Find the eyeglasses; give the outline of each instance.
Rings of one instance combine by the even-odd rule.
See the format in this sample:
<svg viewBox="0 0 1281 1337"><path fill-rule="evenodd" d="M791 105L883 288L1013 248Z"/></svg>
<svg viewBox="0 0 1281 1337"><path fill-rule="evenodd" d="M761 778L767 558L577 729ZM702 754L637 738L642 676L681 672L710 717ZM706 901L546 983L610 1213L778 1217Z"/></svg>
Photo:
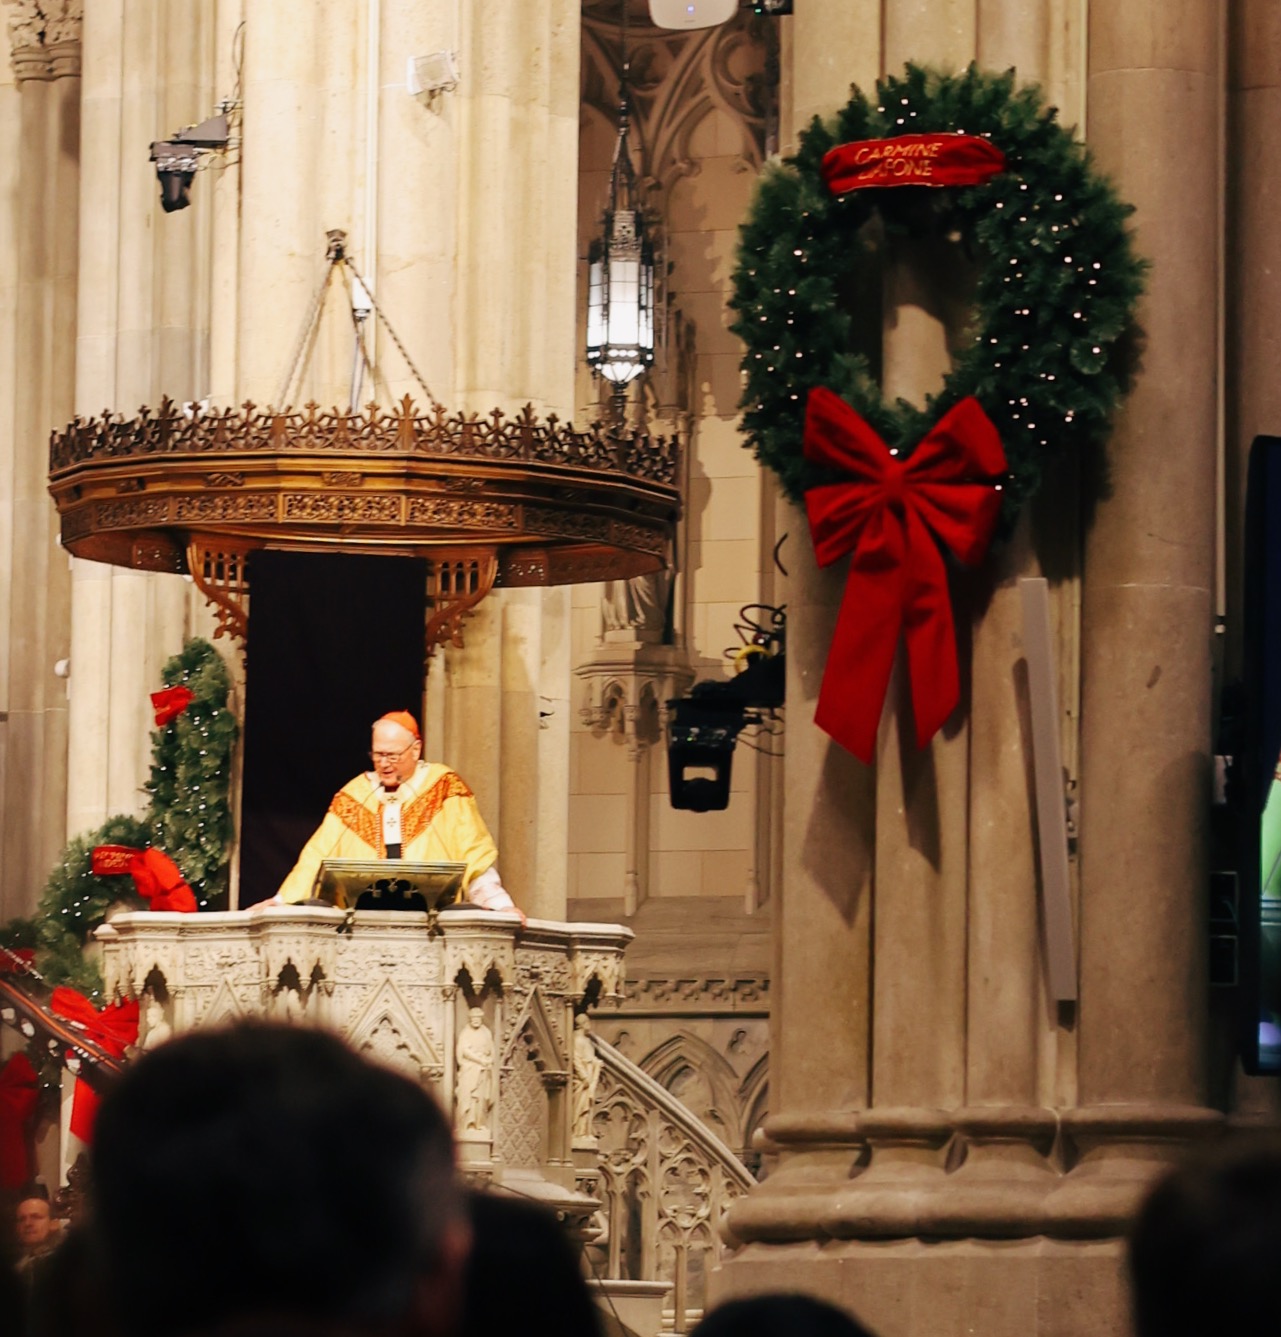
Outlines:
<svg viewBox="0 0 1281 1337"><path fill-rule="evenodd" d="M398 751L370 751L368 755L371 761L377 764L384 762L394 764L417 744L419 740L415 740L410 744Z"/></svg>

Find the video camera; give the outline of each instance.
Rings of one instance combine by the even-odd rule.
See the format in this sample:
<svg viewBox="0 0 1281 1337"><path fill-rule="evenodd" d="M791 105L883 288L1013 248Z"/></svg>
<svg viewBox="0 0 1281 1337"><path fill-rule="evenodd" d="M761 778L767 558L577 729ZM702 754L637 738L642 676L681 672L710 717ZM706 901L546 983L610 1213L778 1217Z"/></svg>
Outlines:
<svg viewBox="0 0 1281 1337"><path fill-rule="evenodd" d="M750 604L742 609L736 629L743 643L725 652L738 670L734 678L697 682L686 697L669 700L667 727L670 800L674 808L699 812L724 810L729 804L732 758L738 736L748 726L759 726L776 717L785 700L785 608Z"/></svg>

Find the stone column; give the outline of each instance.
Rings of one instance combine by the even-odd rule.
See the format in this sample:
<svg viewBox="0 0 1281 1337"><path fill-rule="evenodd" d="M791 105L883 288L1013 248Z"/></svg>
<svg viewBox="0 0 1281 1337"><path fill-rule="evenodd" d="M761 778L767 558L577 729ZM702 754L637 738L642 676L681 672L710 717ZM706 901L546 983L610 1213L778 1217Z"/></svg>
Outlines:
<svg viewBox="0 0 1281 1337"><path fill-rule="evenodd" d="M458 10L462 84L446 105L460 145L454 182L452 327L454 362L450 406L483 413L497 406L512 414L528 401L537 413L572 417L575 310L576 197L572 187L577 150L579 10L572 0L533 0L514 9L500 0L479 0ZM467 774L491 820L496 807L502 874L528 912L560 919L565 911L569 697L568 612L563 593L492 594L465 624L466 651L447 650L449 760ZM558 723L539 730L540 697L561 702Z"/></svg>
<svg viewBox="0 0 1281 1337"><path fill-rule="evenodd" d="M1229 649L1228 678L1239 676L1243 578L1242 545L1247 455L1254 436L1281 434L1281 384L1272 372L1281 356L1281 324L1275 317L1281 306L1281 237L1276 228L1272 204L1280 187L1270 131L1281 108L1281 10L1263 0L1244 0L1230 9L1228 68L1232 75L1228 109L1234 168L1227 176L1229 243L1225 248L1227 305L1225 326L1226 428L1225 485L1228 529L1238 537L1225 551Z"/></svg>
<svg viewBox="0 0 1281 1337"><path fill-rule="evenodd" d="M1213 615L1218 217L1178 182L1217 179L1221 80L1219 7L1208 0L1184 0L1175 20L1168 7L1148 0L1120 11L1101 4L1091 10L1089 87L1091 142L1099 163L1134 205L1137 246L1153 264L1139 318L1145 337L1142 371L1108 445L1109 485L1086 536L1083 600L1079 1100L1068 1127L1086 1154L1074 1178L1093 1177L1096 1211L1122 1214L1164 1145L1210 1117L1205 1109L1207 828L1210 799L1210 647ZM1137 117L1145 132L1133 137Z"/></svg>
<svg viewBox="0 0 1281 1337"><path fill-rule="evenodd" d="M772 981L771 1038L771 1114L764 1131L779 1154L779 1168L758 1191L735 1205L728 1226L739 1239L779 1241L819 1238L832 1191L846 1182L864 1147L860 1113L871 1100L872 885L875 854L875 773L848 755L811 722L844 581L842 571L816 567L804 512L780 498L773 530L792 534L780 599L788 609L787 730L783 770L782 873L774 904ZM793 114L784 128L789 151L813 115L829 115L847 101L850 82L874 83L881 38L879 19L862 6L810 6L782 24L783 57L806 77L784 77L785 101ZM724 1270L721 1286L752 1288L746 1274L748 1249L741 1271L735 1258Z"/></svg>
<svg viewBox="0 0 1281 1337"><path fill-rule="evenodd" d="M19 268L13 246L0 249L0 405L6 406L0 412L0 486L12 494L17 467L17 427L14 411L20 377L17 365L18 327L16 314ZM0 62L0 202L0 235L13 236L18 232L20 201L21 93L10 63ZM10 627L14 589L14 518L6 507L0 514L0 627ZM11 732L8 719L12 708L12 658L7 650L0 653L0 786L7 786ZM26 890L20 896L4 893L0 905L0 919L29 911L32 902ZM0 872L0 886L9 887L12 878ZM28 879L20 874L18 886ZM7 826L7 802L4 819Z"/></svg>
<svg viewBox="0 0 1281 1337"><path fill-rule="evenodd" d="M954 581L963 687L963 709L924 753L915 752L893 683L873 776L859 767L839 785L823 786L837 749L814 755L806 673L821 667L843 574L806 573L812 600L790 589L785 875L776 931L770 1133L780 1169L729 1213L728 1232L744 1244L713 1279L714 1294L798 1286L846 1302L886 1337L923 1333L1053 1334L1122 1328L1126 1307L1119 1235L1149 1174L1215 1116L1199 1106L1204 1014L1199 820L1206 810L1197 775L1206 768L1213 473L1213 321L1202 322L1193 343L1207 339L1205 380L1184 374L1189 344L1174 332L1214 307L1214 218L1191 219L1170 203L1176 144L1187 144L1203 178L1215 180L1213 97L1215 37L1208 4L1187 4L1175 25L1155 13L1092 14L1091 125L1124 193L1139 202L1140 249L1147 253L1146 198L1157 258L1148 310L1160 321L1162 358L1145 357L1140 386L1109 449L1118 487L1100 507L1087 552L1083 790L1095 796L1082 821L1080 1017L1049 1006L1039 934L1018 576L1046 569L1055 584L1067 760L1073 765L1075 602L1072 477L1067 474L981 574ZM1064 21L1082 38L1084 14L1059 4L1044 25L1021 4L886 1L880 30L861 37L896 72L905 58L961 66L978 48L989 65L1023 60L1022 78L1069 78ZM946 369L929 309L948 309L947 270L900 250L885 269L893 310L885 341L885 392L919 400ZM873 83L824 11L799 6L792 28L789 98L798 112L832 111L846 100L845 87L815 99L834 64L867 91ZM803 893L795 831L854 887L871 859L870 947L819 918ZM1181 443L1175 468L1152 458L1174 435ZM1174 555L1162 562L1163 539L1187 526ZM838 1091L839 1077L861 1056L859 1080ZM1172 784L1179 834L1167 851ZM1207 640L1188 644L1187 627L1202 627Z"/></svg>
<svg viewBox="0 0 1281 1337"><path fill-rule="evenodd" d="M501 764L499 777L501 822L497 832L504 880L517 903L530 913L532 909L532 892L537 880L538 838L536 824L539 806L528 788L538 784L540 617L540 598L538 589L515 589L503 595L501 607L502 624L500 704L501 726L499 741ZM539 907L538 917L549 917Z"/></svg>
<svg viewBox="0 0 1281 1337"><path fill-rule="evenodd" d="M568 586L541 591L539 691L538 778L536 801L537 878L530 895L530 903L544 917L563 920L567 917L571 710L571 592Z"/></svg>
<svg viewBox="0 0 1281 1337"><path fill-rule="evenodd" d="M57 520L47 492L48 433L70 416L75 318L77 193L79 185L80 22L75 14L37 23L27 5L7 9L15 86L8 110L12 120L13 215L6 230L15 243L8 310L13 313L10 353L14 370L4 458L12 503L3 535L5 586L0 602L5 647L0 669L0 822L6 834L0 859L0 916L30 912L66 838L67 709L65 685L53 669L68 653L69 582L67 561L57 545Z"/></svg>
<svg viewBox="0 0 1281 1337"><path fill-rule="evenodd" d="M80 281L77 307L75 412L90 417L109 409L127 416L167 395L179 401L203 396L207 383L207 287L209 234L201 221L210 206L203 175L193 184L191 209L167 217L160 210L156 177L146 149L153 140L205 118L211 111L212 32L207 7L157 7L148 0L109 0L89 7L85 19L84 142L80 221ZM149 767L150 693L158 687L160 670L196 622L206 625L190 589L179 577L153 575L77 560L72 563L71 733L76 752L67 795L68 826L74 833L91 829L112 812L143 812Z"/></svg>

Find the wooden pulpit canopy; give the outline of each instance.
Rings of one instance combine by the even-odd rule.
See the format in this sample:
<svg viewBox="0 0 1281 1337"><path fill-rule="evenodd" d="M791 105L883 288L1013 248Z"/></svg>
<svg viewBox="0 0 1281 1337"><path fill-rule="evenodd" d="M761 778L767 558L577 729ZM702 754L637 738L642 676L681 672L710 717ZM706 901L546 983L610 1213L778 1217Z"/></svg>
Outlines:
<svg viewBox="0 0 1281 1337"><path fill-rule="evenodd" d="M439 404L420 413L407 395L395 408L321 412L313 402L301 410L184 408L168 400L128 421L110 414L74 422L51 438L49 487L61 519L61 543L76 556L137 569L190 574L218 611L219 628L244 640L248 598L247 557L255 550L350 552L428 558L429 644L460 641L460 620L493 586L534 586L629 578L663 568L680 510L677 440L596 424L585 430L534 414L530 405L510 419L497 409L484 418L447 413Z"/></svg>

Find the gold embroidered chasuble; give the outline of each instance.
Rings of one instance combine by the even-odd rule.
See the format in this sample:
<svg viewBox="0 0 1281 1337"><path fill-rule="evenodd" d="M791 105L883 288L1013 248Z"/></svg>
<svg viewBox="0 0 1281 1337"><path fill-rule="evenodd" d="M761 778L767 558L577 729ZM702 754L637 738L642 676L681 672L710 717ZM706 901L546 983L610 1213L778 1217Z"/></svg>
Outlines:
<svg viewBox="0 0 1281 1337"><path fill-rule="evenodd" d="M458 774L441 763L419 762L414 773L391 794L384 790L374 774L367 772L355 777L336 794L322 822L303 849L296 864L280 887L280 897L287 902L298 902L310 896L321 861L332 858L370 859L387 857L383 837L383 811L389 801L401 806L401 858L414 861L448 861L465 863L464 891L477 876L495 863L498 852L470 789Z"/></svg>

